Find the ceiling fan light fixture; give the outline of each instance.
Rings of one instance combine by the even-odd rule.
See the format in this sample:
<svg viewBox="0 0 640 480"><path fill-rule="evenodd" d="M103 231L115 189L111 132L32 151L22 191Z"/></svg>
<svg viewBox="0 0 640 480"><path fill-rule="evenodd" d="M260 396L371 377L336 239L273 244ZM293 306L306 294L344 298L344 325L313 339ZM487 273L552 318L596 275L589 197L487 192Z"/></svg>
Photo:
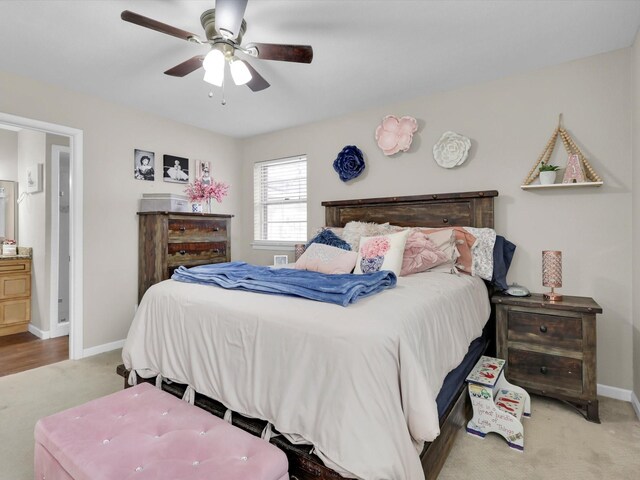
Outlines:
<svg viewBox="0 0 640 480"><path fill-rule="evenodd" d="M202 64L205 71L204 80L206 82L218 86L222 86L224 78L225 60L223 52L216 48L213 48L205 57Z"/></svg>
<svg viewBox="0 0 640 480"><path fill-rule="evenodd" d="M225 58L223 52L217 48L212 48L207 54L204 59L202 63L203 68L207 71L223 71L224 69Z"/></svg>
<svg viewBox="0 0 640 480"><path fill-rule="evenodd" d="M230 61L230 68L232 77L236 85L243 85L247 83L252 79L252 75L247 66L243 61L233 57Z"/></svg>
<svg viewBox="0 0 640 480"><path fill-rule="evenodd" d="M224 69L220 70L205 70L205 72L203 80L206 82L216 86L221 87L223 83L224 77Z"/></svg>

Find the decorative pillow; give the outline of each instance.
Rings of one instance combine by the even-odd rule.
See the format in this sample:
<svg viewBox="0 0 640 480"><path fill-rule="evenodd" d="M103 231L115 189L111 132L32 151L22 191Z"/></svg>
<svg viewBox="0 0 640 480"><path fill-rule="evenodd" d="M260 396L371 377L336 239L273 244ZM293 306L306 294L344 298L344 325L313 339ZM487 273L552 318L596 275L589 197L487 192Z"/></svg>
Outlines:
<svg viewBox="0 0 640 480"><path fill-rule="evenodd" d="M296 262L294 268L297 269L314 271L327 274L346 274L351 273L355 265L358 256L356 252L349 251L336 247L319 243L312 243Z"/></svg>
<svg viewBox="0 0 640 480"><path fill-rule="evenodd" d="M427 229L423 229L424 232L428 234L436 231L447 230L452 230L455 232L456 242L456 246L460 255L456 262L456 268L461 272L470 275L472 274L472 254L471 249L476 241L476 237L464 229L464 227L443 227L445 228Z"/></svg>
<svg viewBox="0 0 640 480"><path fill-rule="evenodd" d="M432 268L428 271L435 272L456 273L455 266L456 262L460 255L456 246L456 242L455 231L452 229L441 229L443 230L429 229L432 231L427 236L434 244L438 250L444 252L447 261L438 266ZM426 229L418 228L418 230L424 233Z"/></svg>
<svg viewBox="0 0 640 480"><path fill-rule="evenodd" d="M318 228L315 233L316 235L321 232L326 230L330 230L340 238L342 238L342 235L344 228L340 227L334 227L324 226L319 228Z"/></svg>
<svg viewBox="0 0 640 480"><path fill-rule="evenodd" d="M496 231L490 228L485 228L463 227L469 232L477 238L476 244L471 248L472 256L472 275L480 277L487 281L491 281L493 274L493 255L496 238Z"/></svg>
<svg viewBox="0 0 640 480"><path fill-rule="evenodd" d="M332 230L327 229L320 232L307 243L306 248L308 248L312 244L316 243L333 246L341 249L351 251L351 247L349 243L343 240L335 234Z"/></svg>
<svg viewBox="0 0 640 480"><path fill-rule="evenodd" d="M401 270L405 245L410 231L407 230L400 232L387 235L360 238L360 247L355 267L354 273L359 274L376 272L382 270L390 270L398 276Z"/></svg>
<svg viewBox="0 0 640 480"><path fill-rule="evenodd" d="M506 278L516 247L515 245L507 240L503 237L498 235L495 243L493 257L493 272L492 283L498 288L505 291L508 287Z"/></svg>
<svg viewBox="0 0 640 480"><path fill-rule="evenodd" d="M389 223L381 224L351 221L346 224L342 233L342 239L346 241L351 245L351 249L356 252L358 251L359 247L360 238L364 236L366 237L384 235L394 232Z"/></svg>
<svg viewBox="0 0 640 480"><path fill-rule="evenodd" d="M400 275L404 276L425 271L447 262L448 258L446 253L438 249L433 242L425 233L418 230L411 230L406 242L403 257L402 267Z"/></svg>

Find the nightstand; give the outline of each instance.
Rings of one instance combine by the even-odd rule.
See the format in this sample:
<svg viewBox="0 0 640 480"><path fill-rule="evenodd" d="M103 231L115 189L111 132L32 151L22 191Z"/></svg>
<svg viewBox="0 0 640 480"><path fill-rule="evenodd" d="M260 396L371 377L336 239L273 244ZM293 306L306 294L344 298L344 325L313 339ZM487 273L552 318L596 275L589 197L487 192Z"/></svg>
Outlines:
<svg viewBox="0 0 640 480"><path fill-rule="evenodd" d="M576 407L590 421L599 423L598 404L596 393L596 314L602 313L602 309L593 299L585 297L564 296L562 302L551 302L544 300L542 294L533 294L529 297L513 297L502 293L492 296L492 303L496 304L497 357L507 360L505 375L509 381L524 388L529 392L562 400Z"/></svg>

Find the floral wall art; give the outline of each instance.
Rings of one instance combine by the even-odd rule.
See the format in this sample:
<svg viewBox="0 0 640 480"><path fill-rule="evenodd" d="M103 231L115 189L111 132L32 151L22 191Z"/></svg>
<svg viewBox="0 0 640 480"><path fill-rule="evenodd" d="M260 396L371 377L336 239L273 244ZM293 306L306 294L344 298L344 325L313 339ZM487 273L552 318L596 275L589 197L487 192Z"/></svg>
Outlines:
<svg viewBox="0 0 640 480"><path fill-rule="evenodd" d="M444 168L451 168L462 165L467 159L471 145L470 139L464 136L451 131L446 131L433 147L433 153L434 159L438 165Z"/></svg>
<svg viewBox="0 0 640 480"><path fill-rule="evenodd" d="M347 182L356 178L361 175L365 168L365 164L362 151L356 145L348 145L343 148L333 163L334 170L338 173L339 177L343 182Z"/></svg>
<svg viewBox="0 0 640 480"><path fill-rule="evenodd" d="M381 124L376 128L375 137L378 146L386 156L391 156L401 151L405 152L410 148L414 134L417 130L418 126L415 118L408 116L404 116L400 118L393 115L386 115Z"/></svg>

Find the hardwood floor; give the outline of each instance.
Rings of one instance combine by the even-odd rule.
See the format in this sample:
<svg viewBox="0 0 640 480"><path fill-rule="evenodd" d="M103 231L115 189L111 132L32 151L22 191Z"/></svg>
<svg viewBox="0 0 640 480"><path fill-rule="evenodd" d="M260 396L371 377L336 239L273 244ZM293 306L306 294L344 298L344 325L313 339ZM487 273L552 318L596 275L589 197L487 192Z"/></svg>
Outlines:
<svg viewBox="0 0 640 480"><path fill-rule="evenodd" d="M28 332L4 336L0 336L0 377L12 374L69 359L68 346L68 336L54 338L52 339L42 340Z"/></svg>

